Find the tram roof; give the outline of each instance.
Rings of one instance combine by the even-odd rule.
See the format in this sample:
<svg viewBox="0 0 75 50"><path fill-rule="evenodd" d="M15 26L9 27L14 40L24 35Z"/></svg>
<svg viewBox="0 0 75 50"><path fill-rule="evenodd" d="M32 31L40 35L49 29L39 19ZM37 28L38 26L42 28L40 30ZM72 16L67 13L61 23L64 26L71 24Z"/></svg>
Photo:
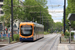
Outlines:
<svg viewBox="0 0 75 50"><path fill-rule="evenodd" d="M35 26L40 27L44 27L44 25L34 22L20 22L23 23L33 23Z"/></svg>
<svg viewBox="0 0 75 50"><path fill-rule="evenodd" d="M40 27L45 27L41 24L35 23L34 22L35 26Z"/></svg>

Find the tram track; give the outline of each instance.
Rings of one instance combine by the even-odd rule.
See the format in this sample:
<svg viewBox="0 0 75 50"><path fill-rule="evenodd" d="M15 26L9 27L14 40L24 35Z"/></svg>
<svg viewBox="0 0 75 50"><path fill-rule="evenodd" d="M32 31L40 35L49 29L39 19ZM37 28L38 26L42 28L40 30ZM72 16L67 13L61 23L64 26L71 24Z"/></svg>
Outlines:
<svg viewBox="0 0 75 50"><path fill-rule="evenodd" d="M29 43L27 42L23 42L25 43L17 42L19 43L11 44L9 45L1 48L0 50L12 50L14 48L22 46L23 45L24 43L24 45Z"/></svg>
<svg viewBox="0 0 75 50"><path fill-rule="evenodd" d="M50 35L45 35L43 39L38 40L34 42L22 42L24 43L19 42L14 44L11 44L6 47L5 47L1 50L44 50L42 49L46 50L48 49L46 49L48 45L52 45L53 45L53 44L55 40L58 36L57 34L50 34L52 35L48 34ZM52 46L49 46L49 50L50 50L50 47ZM53 46L52 47L53 49Z"/></svg>
<svg viewBox="0 0 75 50"><path fill-rule="evenodd" d="M53 47L55 43L57 38L58 38L58 35L56 35L55 37L52 38L43 45L38 50L51 50ZM50 48L49 45L51 45ZM52 42L53 42L53 43ZM52 45L51 44L52 44ZM47 47L48 47L48 48ZM49 49L48 49L49 48Z"/></svg>
<svg viewBox="0 0 75 50"><path fill-rule="evenodd" d="M53 47L58 37L56 38L55 39L51 47L50 46L50 50L52 50Z"/></svg>
<svg viewBox="0 0 75 50"><path fill-rule="evenodd" d="M11 48L5 49L8 50L13 50L11 49L15 48L28 44L30 42L25 42L23 43L22 41L22 43L15 46Z"/></svg>
<svg viewBox="0 0 75 50"><path fill-rule="evenodd" d="M28 47L23 50L32 50L30 49L35 50L39 50L39 47L40 49L43 45L44 44L45 45L48 41L52 41L49 39L52 39L58 35L53 35L55 36L51 38L47 38L50 36L45 37L44 39L40 39L40 40L35 42L34 44L29 46L30 47ZM36 47L35 48L35 46L36 46Z"/></svg>

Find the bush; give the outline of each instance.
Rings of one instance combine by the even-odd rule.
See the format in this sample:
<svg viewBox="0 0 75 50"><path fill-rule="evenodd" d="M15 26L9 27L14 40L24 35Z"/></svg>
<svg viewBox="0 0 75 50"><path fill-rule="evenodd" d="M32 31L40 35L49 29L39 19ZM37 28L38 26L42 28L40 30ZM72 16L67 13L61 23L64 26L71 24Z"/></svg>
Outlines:
<svg viewBox="0 0 75 50"><path fill-rule="evenodd" d="M51 33L48 32L44 32L44 35L49 34Z"/></svg>
<svg viewBox="0 0 75 50"><path fill-rule="evenodd" d="M75 34L72 32L71 35L72 36Z"/></svg>
<svg viewBox="0 0 75 50"><path fill-rule="evenodd" d="M48 29L49 34L50 33L50 29Z"/></svg>
<svg viewBox="0 0 75 50"><path fill-rule="evenodd" d="M12 37L10 37L10 42L12 42Z"/></svg>
<svg viewBox="0 0 75 50"><path fill-rule="evenodd" d="M19 34L14 34L13 37L15 41L19 41Z"/></svg>
<svg viewBox="0 0 75 50"><path fill-rule="evenodd" d="M65 32L65 36L69 36L71 34L69 32Z"/></svg>
<svg viewBox="0 0 75 50"><path fill-rule="evenodd" d="M70 36L70 33L69 32L65 32L65 36ZM75 34L72 32L71 35L72 36Z"/></svg>

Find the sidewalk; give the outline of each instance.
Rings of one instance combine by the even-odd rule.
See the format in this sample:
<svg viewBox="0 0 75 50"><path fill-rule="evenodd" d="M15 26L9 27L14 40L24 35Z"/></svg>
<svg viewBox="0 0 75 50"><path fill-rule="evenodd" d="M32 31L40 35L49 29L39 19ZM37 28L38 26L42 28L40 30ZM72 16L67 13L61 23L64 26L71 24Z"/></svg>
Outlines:
<svg viewBox="0 0 75 50"><path fill-rule="evenodd" d="M58 50L75 50L75 44L59 44L58 46Z"/></svg>
<svg viewBox="0 0 75 50"><path fill-rule="evenodd" d="M9 45L9 44L4 43L6 44L4 44L0 42L0 48L4 46Z"/></svg>

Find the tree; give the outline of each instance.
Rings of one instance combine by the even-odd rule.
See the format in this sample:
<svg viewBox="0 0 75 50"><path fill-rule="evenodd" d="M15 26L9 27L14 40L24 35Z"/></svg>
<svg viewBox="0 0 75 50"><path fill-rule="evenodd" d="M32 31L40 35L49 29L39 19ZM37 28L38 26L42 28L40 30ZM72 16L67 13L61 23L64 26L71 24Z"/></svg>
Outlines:
<svg viewBox="0 0 75 50"><path fill-rule="evenodd" d="M67 27L65 28L69 29L69 25L68 24L69 20L67 18L70 12L71 13L75 13L75 6L74 6L75 4L75 0L68 0L68 5L66 9L66 25ZM74 28L75 28L75 21L71 21L71 27Z"/></svg>
<svg viewBox="0 0 75 50"><path fill-rule="evenodd" d="M62 31L62 26L64 25L60 22L56 22L54 25L54 30L61 31Z"/></svg>
<svg viewBox="0 0 75 50"><path fill-rule="evenodd" d="M45 6L47 2L47 0L26 0L24 1L22 7L18 1L18 0L13 0L14 7L13 7L13 17L14 17L14 21L15 19L20 19L21 21L25 21L25 19L31 20L30 21L33 21L34 18L34 21L37 21L38 23L42 23L42 16L43 16L43 19L48 19L48 21L46 22L45 21L43 22L44 26L48 26L48 27L45 27L45 30L50 29L53 25L54 24L53 19L51 18L51 15L49 13L48 10L47 11L48 7L47 6ZM4 6L3 6L3 10L5 14L2 18L4 17L6 22L7 21L7 23L6 24L8 24L9 27L9 24L10 24L11 9L10 8L11 8L11 0L4 0ZM48 16L48 17L47 17ZM9 23L9 24L8 23Z"/></svg>
<svg viewBox="0 0 75 50"><path fill-rule="evenodd" d="M10 20L11 12L11 0L4 0L3 4L4 2L4 6L2 8L5 14L3 14L5 15L1 17L6 19L4 20L7 21L6 24L7 27L7 24L10 24ZM19 17L23 16L20 14L23 14L22 8L20 7L19 6L20 2L19 4L18 0L13 0L13 6L14 4L13 9L13 16L14 20L17 19L22 19Z"/></svg>
<svg viewBox="0 0 75 50"><path fill-rule="evenodd" d="M46 25L45 30L46 30L50 28L53 26L53 18L52 20L50 13L49 15L47 8L48 10L48 7L44 7L46 4L46 2L41 2L44 0L38 1L40 0L36 1L38 0L34 1L36 0L27 0L23 2L25 3L24 4L25 8L24 6L24 11L26 15L25 14L26 17L24 18L27 18L29 20L33 20L34 17L34 20L38 22L39 24L42 20L42 16L43 14L43 19L47 19L46 20L48 19L48 22L45 21L44 23L43 21L44 25L45 27ZM45 1L46 1L47 0L45 0ZM44 4L41 4L42 3ZM44 6L43 7L43 5L44 5ZM38 16L39 16L39 17L38 18ZM48 16L48 17L47 18L47 16ZM41 21L40 22L40 20L41 20ZM48 28L47 27L48 25Z"/></svg>

